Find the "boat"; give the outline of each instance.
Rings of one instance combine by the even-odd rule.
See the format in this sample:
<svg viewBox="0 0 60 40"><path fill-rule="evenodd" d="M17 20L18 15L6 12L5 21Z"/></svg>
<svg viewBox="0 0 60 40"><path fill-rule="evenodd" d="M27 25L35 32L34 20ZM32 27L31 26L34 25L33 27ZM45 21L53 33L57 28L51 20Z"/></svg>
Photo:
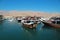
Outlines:
<svg viewBox="0 0 60 40"><path fill-rule="evenodd" d="M24 27L30 28L33 29L31 28L36 28L37 24L35 23L33 22L35 21L23 20L22 19L22 23Z"/></svg>
<svg viewBox="0 0 60 40"><path fill-rule="evenodd" d="M43 21L44 24L55 28L60 28L60 18L55 18L47 21Z"/></svg>
<svg viewBox="0 0 60 40"><path fill-rule="evenodd" d="M43 22L44 24L55 28L60 28L60 24L56 24L49 22L51 23L47 22Z"/></svg>
<svg viewBox="0 0 60 40"><path fill-rule="evenodd" d="M39 24L42 22L39 20L35 20L36 23Z"/></svg>
<svg viewBox="0 0 60 40"><path fill-rule="evenodd" d="M0 15L0 21L3 21L4 20L3 15Z"/></svg>
<svg viewBox="0 0 60 40"><path fill-rule="evenodd" d="M20 17L16 17L16 20L19 22L21 22L22 19Z"/></svg>

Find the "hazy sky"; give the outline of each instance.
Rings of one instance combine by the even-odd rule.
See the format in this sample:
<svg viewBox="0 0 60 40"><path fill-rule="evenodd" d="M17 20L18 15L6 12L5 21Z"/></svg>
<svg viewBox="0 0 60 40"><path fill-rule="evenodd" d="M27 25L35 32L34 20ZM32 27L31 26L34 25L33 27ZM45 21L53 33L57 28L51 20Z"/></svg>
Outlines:
<svg viewBox="0 0 60 40"><path fill-rule="evenodd" d="M0 10L23 10L21 11L27 10L28 11L29 10L38 11L51 12L60 12L60 0L0 0Z"/></svg>

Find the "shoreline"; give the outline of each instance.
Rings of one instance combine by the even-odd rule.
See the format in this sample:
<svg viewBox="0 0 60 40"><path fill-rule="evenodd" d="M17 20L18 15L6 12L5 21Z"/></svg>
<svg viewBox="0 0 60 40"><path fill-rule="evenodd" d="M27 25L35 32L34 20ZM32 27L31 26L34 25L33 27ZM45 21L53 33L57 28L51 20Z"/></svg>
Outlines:
<svg viewBox="0 0 60 40"><path fill-rule="evenodd" d="M60 18L60 14L56 13L50 13L52 14L42 12L38 12L30 11L9 11L11 12L6 11L8 12L0 11L0 15L3 15L5 17L10 16L8 17L12 16L16 17L17 16L32 16L43 17L47 17L47 18L51 17L55 17L59 16Z"/></svg>

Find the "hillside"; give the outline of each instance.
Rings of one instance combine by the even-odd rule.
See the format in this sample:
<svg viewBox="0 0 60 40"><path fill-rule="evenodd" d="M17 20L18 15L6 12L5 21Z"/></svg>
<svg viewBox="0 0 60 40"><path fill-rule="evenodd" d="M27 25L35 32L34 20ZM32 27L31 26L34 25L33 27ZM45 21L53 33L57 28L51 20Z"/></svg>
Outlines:
<svg viewBox="0 0 60 40"><path fill-rule="evenodd" d="M0 11L0 15L3 14L1 15L8 16L16 16L14 17L19 16L38 16L49 17L56 16L60 16L60 14L58 13L48 13L42 12L30 11Z"/></svg>

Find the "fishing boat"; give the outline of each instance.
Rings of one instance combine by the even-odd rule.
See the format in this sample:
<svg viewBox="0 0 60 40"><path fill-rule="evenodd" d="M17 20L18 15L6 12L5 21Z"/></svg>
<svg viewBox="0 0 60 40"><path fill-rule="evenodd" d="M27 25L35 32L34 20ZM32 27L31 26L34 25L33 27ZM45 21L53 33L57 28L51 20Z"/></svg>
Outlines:
<svg viewBox="0 0 60 40"><path fill-rule="evenodd" d="M37 24L33 21L29 20L22 20L22 23L24 27L31 28L36 28Z"/></svg>
<svg viewBox="0 0 60 40"><path fill-rule="evenodd" d="M54 18L52 19L47 21L43 21L44 24L55 28L60 28L60 18Z"/></svg>

